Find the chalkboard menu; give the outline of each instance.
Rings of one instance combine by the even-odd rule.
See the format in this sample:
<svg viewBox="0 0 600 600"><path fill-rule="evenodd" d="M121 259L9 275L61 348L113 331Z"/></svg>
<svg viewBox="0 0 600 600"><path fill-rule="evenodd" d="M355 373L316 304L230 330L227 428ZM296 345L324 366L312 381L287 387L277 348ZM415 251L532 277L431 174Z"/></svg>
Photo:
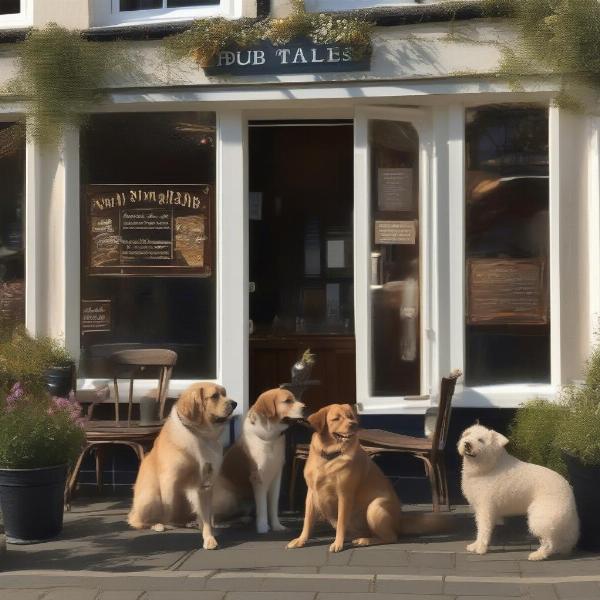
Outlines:
<svg viewBox="0 0 600 600"><path fill-rule="evenodd" d="M507 259L470 258L467 262L468 292L467 320L469 324L548 324L548 293L543 259Z"/></svg>
<svg viewBox="0 0 600 600"><path fill-rule="evenodd" d="M212 185L88 185L85 191L87 250L86 264L90 275L128 276L132 275L155 276L210 276L212 272L211 210L213 205L214 189Z"/></svg>

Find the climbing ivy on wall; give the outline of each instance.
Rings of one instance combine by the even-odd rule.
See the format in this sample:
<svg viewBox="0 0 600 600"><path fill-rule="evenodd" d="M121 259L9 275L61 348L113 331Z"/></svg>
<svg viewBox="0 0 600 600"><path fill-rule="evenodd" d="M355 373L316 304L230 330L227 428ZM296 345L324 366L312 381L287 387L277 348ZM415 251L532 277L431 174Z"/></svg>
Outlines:
<svg viewBox="0 0 600 600"><path fill-rule="evenodd" d="M29 135L42 144L56 144L67 126L73 125L78 126L84 123L87 113L102 100L111 75L117 69L124 66L126 59L119 44L109 44L87 41L79 31L66 29L55 24L50 24L44 28L31 30L23 42L16 44L17 75L11 80L3 91L4 96L22 98L26 105L29 121L27 129Z"/></svg>

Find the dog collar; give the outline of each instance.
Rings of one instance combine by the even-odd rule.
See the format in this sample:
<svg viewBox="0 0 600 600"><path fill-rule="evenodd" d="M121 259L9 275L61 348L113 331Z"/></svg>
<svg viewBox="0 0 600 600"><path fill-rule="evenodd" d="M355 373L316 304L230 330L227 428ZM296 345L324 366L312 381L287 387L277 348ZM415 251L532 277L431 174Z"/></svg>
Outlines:
<svg viewBox="0 0 600 600"><path fill-rule="evenodd" d="M188 429L193 432L198 430L199 428L198 426L193 423L188 419L180 414L178 410L176 408L175 411L178 418L182 425Z"/></svg>
<svg viewBox="0 0 600 600"><path fill-rule="evenodd" d="M320 453L321 457L327 461L329 461L334 459L342 455L344 451L340 450L336 450L331 452L327 452L321 448Z"/></svg>

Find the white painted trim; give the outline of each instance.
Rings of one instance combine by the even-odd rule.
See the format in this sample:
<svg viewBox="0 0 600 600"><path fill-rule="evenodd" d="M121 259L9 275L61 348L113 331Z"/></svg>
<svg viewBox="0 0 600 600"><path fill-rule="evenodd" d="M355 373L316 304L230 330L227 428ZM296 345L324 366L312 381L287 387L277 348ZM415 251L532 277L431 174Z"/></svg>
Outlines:
<svg viewBox="0 0 600 600"><path fill-rule="evenodd" d="M21 4L21 9L20 13L0 15L0 30L22 28L31 26L33 23L33 0L20 0Z"/></svg>
<svg viewBox="0 0 600 600"><path fill-rule="evenodd" d="M40 334L40 311L39 307L40 299L40 232L41 228L40 222L40 176L41 172L40 163L41 159L39 145L29 138L26 143L25 206L25 288L26 292L25 309L25 325L32 335Z"/></svg>
<svg viewBox="0 0 600 600"><path fill-rule="evenodd" d="M560 109L552 104L549 109L549 241L549 282L551 330L550 335L551 371L551 384L556 387L560 386L563 381L563 374L561 354L561 236L560 220L561 156L560 131Z"/></svg>
<svg viewBox="0 0 600 600"><path fill-rule="evenodd" d="M589 252L588 263L589 307L589 325L591 345L596 345L600 340L600 210L600 117L588 117L588 188L587 192L588 200L588 236Z"/></svg>
<svg viewBox="0 0 600 600"><path fill-rule="evenodd" d="M240 111L220 111L217 115L217 321L218 325L217 346L217 378L227 389L229 395L238 402L237 412L245 412L249 407L249 370L248 363L249 341L249 308L248 285L249 279L247 189L248 166L247 122Z"/></svg>
<svg viewBox="0 0 600 600"><path fill-rule="evenodd" d="M457 407L480 408L517 408L525 402L534 398L544 398L550 400L557 400L559 388L551 384L507 384L499 385L464 388L457 388L453 400L453 406Z"/></svg>
<svg viewBox="0 0 600 600"><path fill-rule="evenodd" d="M93 17L92 27L98 27L165 23L220 16L230 18L240 17L242 13L242 0L220 0L220 4L186 7L166 8L166 0L163 0L163 8L157 9L149 9L130 11L120 11L120 0L103 0L105 4L96 8Z"/></svg>
<svg viewBox="0 0 600 600"><path fill-rule="evenodd" d="M465 108L461 105L450 105L448 110L448 238L449 292L448 296L449 306L448 314L449 322L448 332L449 336L450 364L452 369L460 369L464 374L465 360ZM462 388L462 380L458 380L457 391Z"/></svg>
<svg viewBox="0 0 600 600"><path fill-rule="evenodd" d="M371 350L372 343L371 326L372 309L370 287L371 219L371 158L369 141L369 121L375 119L407 122L414 126L419 136L419 196L420 282L419 286L420 306L421 390L428 393L432 390L431 382L432 360L435 353L430 349L430 340L424 331L430 331L435 319L432 315L430 293L428 289L431 270L429 241L430 213L431 129L430 116L428 110L413 108L373 107L357 107L355 114L354 214L355 272L355 321L357 401L361 415L384 410L389 413L409 411L418 406L415 402L430 406L430 398L416 401L400 397L376 397L372 395L371 383L372 379Z"/></svg>
<svg viewBox="0 0 600 600"><path fill-rule="evenodd" d="M64 171L64 243L63 247L64 281L64 341L67 349L78 361L80 353L80 270L81 251L80 242L80 161L79 130L73 127L66 129L63 140L62 155L62 167Z"/></svg>

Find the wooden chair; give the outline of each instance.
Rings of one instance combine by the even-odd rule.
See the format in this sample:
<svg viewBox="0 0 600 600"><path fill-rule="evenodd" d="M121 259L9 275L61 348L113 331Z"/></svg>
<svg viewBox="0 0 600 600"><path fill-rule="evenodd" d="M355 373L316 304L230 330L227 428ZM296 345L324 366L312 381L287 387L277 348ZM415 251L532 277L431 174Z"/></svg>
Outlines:
<svg viewBox="0 0 600 600"><path fill-rule="evenodd" d="M109 445L122 445L131 448L141 462L147 449L151 446L161 429L170 378L178 357L174 351L163 349L132 349L114 353L110 358L113 370L114 400L114 421L93 420L94 409L97 402L92 401L89 407L85 424L86 443L69 476L65 493L65 504L68 510L84 459L90 452L95 451L96 477L97 487L100 492L103 484L102 477L104 450ZM154 425L142 426L131 420L132 412L134 381L147 370L158 370L158 385L157 396L159 421ZM119 413L120 398L118 382L120 378L129 378L129 391L126 421L121 421Z"/></svg>
<svg viewBox="0 0 600 600"><path fill-rule="evenodd" d="M438 512L442 503L449 509L449 498L444 454L451 412L452 400L457 379L461 376L461 372L457 370L441 380L438 409L434 431L430 438L409 436L378 429L360 429L358 435L362 447L372 458L387 453L408 453L422 460L431 485L433 510ZM295 449L291 469L289 494L290 510L294 510L294 498L298 467L299 461L304 461L308 458L309 444L298 444Z"/></svg>

